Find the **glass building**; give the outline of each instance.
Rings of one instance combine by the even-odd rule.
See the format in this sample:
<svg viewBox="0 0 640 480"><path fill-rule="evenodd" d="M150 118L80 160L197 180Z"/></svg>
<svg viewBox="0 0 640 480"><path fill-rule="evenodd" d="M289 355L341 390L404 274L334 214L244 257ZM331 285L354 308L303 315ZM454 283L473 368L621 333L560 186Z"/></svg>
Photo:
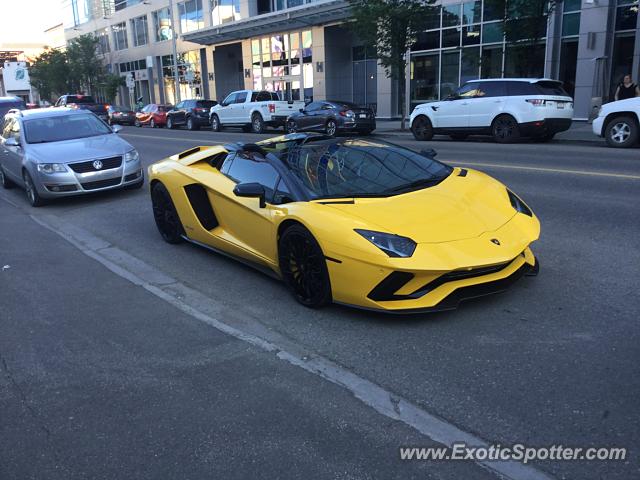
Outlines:
<svg viewBox="0 0 640 480"><path fill-rule="evenodd" d="M374 49L363 45L348 26L350 12L348 0L174 0L172 11L168 0L63 0L66 39L89 33L98 36L100 54L111 71L124 75L133 72L136 83L135 94L149 101L174 103L179 99L199 97L218 99L237 89L262 89L277 92L285 99L336 99L366 104L376 109L379 117L398 117L400 102L397 83L386 77L384 70L377 62ZM544 77L560 79L574 98L576 118L587 118L599 103L609 101L624 74L631 73L635 82L640 82L639 0L565 0L557 2L553 11L523 19L523 12L501 11L494 0L444 1L424 10L428 28L419 34L408 55L406 111L420 103L444 98L462 83L471 79L509 77ZM174 36L178 53L177 63L179 92L175 91L173 48ZM122 91L122 100L128 100L128 92Z"/></svg>

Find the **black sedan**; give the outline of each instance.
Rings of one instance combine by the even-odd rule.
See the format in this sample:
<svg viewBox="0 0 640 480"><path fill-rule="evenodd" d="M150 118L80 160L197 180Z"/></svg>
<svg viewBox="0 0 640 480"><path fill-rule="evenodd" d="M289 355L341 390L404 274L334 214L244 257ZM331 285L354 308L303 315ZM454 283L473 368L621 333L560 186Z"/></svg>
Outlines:
<svg viewBox="0 0 640 480"><path fill-rule="evenodd" d="M113 105L109 105L107 109L108 123L111 125L119 124L122 125L134 125L135 121L135 112L131 109L125 106Z"/></svg>
<svg viewBox="0 0 640 480"><path fill-rule="evenodd" d="M352 103L339 101L317 101L307 105L297 113L293 114L287 119L286 128L288 133L311 131L323 132L331 136L343 132L354 132L366 135L371 133L376 127L375 114L372 109L358 106Z"/></svg>
<svg viewBox="0 0 640 480"><path fill-rule="evenodd" d="M202 126L209 126L209 113L211 108L218 103L212 100L185 100L178 103L172 110L167 113L167 128L172 129L184 125L189 130L197 130Z"/></svg>

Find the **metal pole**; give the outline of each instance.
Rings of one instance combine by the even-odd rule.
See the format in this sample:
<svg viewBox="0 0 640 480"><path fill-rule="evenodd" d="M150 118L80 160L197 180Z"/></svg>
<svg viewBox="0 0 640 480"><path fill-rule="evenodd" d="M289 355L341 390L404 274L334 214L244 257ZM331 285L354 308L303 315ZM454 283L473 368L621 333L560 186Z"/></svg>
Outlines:
<svg viewBox="0 0 640 480"><path fill-rule="evenodd" d="M178 70L177 49L177 26L174 21L173 4L173 0L169 0L170 19L172 28L172 36L173 58L174 81L175 83L175 104L181 101L180 94L179 74Z"/></svg>

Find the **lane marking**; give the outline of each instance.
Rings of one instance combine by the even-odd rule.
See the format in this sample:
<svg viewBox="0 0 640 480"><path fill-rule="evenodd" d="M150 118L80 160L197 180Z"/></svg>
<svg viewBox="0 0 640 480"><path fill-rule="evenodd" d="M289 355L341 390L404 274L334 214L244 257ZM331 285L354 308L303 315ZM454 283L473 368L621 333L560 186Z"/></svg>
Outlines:
<svg viewBox="0 0 640 480"><path fill-rule="evenodd" d="M540 172L551 173L557 173L578 175L604 177L629 179L634 180L640 180L640 175L621 174L605 172L594 172L579 170L556 169L552 168L526 166L510 165L475 162L458 162L454 160L449 162L456 165L485 167L494 168L500 168Z"/></svg>
<svg viewBox="0 0 640 480"><path fill-rule="evenodd" d="M188 138L172 137L148 135L143 135L131 133L127 133L121 132L120 135L124 136L147 139L148 140L161 140L174 141L195 142L212 144L217 145L225 145L223 144L234 143L231 141L221 142L195 138Z"/></svg>
<svg viewBox="0 0 640 480"><path fill-rule="evenodd" d="M134 257L87 231L63 220L55 215L33 215L25 211L33 221L63 238L86 255L100 263L117 275L142 288L191 316L231 336L274 354L280 359L344 388L365 404L384 416L408 425L437 443L451 447L455 443L464 442L468 445L489 448L489 441L463 430L388 390L324 357L295 344L256 321L246 318L241 319L243 329L232 326L215 317L224 314L220 307L203 294L170 277L154 267ZM516 461L504 461L478 460L474 462L502 479L513 480L555 480L550 474Z"/></svg>

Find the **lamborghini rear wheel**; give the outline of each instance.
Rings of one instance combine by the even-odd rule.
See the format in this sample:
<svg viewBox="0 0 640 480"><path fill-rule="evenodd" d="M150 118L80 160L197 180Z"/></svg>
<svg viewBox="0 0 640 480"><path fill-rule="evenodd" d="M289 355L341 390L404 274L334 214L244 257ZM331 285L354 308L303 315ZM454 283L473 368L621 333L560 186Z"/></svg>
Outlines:
<svg viewBox="0 0 640 480"><path fill-rule="evenodd" d="M161 235L165 241L172 244L176 244L183 241L184 230L170 195L165 186L161 183L157 183L152 187L151 194L154 218L158 229Z"/></svg>
<svg viewBox="0 0 640 480"><path fill-rule="evenodd" d="M282 234L279 243L279 264L284 281L298 302L309 308L319 308L328 304L332 301L331 287L325 257L320 246L310 232L301 225L293 225Z"/></svg>

